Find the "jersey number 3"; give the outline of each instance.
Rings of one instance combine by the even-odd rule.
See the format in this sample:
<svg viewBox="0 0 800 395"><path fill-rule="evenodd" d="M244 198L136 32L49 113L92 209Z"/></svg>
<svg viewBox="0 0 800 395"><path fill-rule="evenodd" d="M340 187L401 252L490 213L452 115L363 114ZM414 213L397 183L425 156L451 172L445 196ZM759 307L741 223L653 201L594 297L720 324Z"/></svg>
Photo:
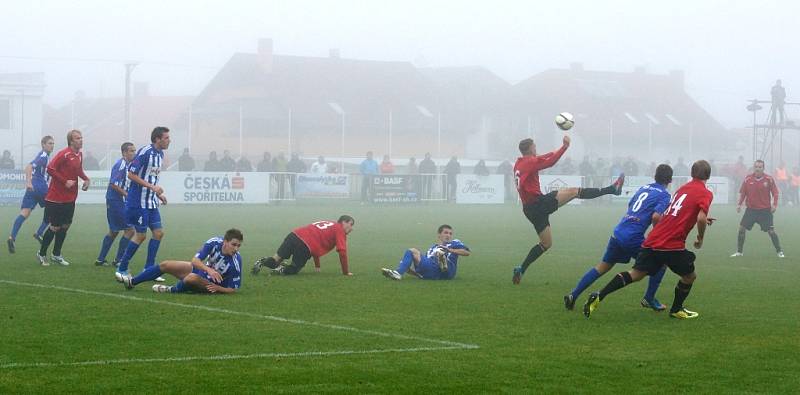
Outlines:
<svg viewBox="0 0 800 395"><path fill-rule="evenodd" d="M313 225L322 230L326 229L334 225L335 223L328 221L317 221L319 222L314 222Z"/></svg>

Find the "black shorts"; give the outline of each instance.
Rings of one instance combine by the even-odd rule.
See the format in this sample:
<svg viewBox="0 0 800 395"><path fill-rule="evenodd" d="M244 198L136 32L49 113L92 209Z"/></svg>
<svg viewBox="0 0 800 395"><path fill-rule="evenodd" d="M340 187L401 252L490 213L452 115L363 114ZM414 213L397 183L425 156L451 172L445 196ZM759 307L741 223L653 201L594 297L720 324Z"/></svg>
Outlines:
<svg viewBox="0 0 800 395"><path fill-rule="evenodd" d="M527 219L533 224L537 234L542 232L546 227L550 225L548 216L558 210L558 202L556 198L557 191L553 191L545 195L540 196L534 203L523 205L523 212Z"/></svg>
<svg viewBox="0 0 800 395"><path fill-rule="evenodd" d="M306 245L295 233L291 232L285 238L283 242L278 249L277 254L279 257L285 260L291 258L291 265L284 267L284 274L295 274L300 271L311 257L310 251Z"/></svg>
<svg viewBox="0 0 800 395"><path fill-rule="evenodd" d="M74 202L66 203L58 203L47 201L45 201L45 205L44 218L48 221L50 225L58 227L71 224L74 216L75 204Z"/></svg>
<svg viewBox="0 0 800 395"><path fill-rule="evenodd" d="M637 257L633 268L637 270L646 272L650 275L654 275L660 271L663 266L667 266L671 271L680 276L687 275L695 271L694 263L696 256L693 252L686 250L662 251L654 250L647 248L642 248Z"/></svg>
<svg viewBox="0 0 800 395"><path fill-rule="evenodd" d="M746 208L745 212L741 220L740 225L750 231L757 222L760 226L762 231L766 232L773 228L773 214L770 209L756 209Z"/></svg>

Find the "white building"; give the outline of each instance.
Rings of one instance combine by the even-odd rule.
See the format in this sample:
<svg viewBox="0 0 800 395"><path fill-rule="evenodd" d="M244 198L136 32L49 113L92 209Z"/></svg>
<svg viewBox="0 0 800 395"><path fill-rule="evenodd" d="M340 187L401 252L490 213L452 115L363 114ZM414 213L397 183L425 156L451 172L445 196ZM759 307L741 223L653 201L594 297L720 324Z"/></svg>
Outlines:
<svg viewBox="0 0 800 395"><path fill-rule="evenodd" d="M0 73L0 151L9 150L14 160L16 168L21 169L40 149L40 141L42 134L42 98L45 86L43 73ZM65 144L65 137L55 136L57 146Z"/></svg>

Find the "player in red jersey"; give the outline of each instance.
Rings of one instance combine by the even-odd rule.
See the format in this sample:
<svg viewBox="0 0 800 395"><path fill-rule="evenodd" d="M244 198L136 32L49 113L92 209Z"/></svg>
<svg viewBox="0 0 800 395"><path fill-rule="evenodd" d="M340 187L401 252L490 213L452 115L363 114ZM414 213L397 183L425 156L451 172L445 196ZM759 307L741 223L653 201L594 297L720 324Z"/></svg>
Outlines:
<svg viewBox="0 0 800 395"><path fill-rule="evenodd" d="M778 205L779 197L779 190L775 180L764 172L765 165L763 160L756 160L754 164L754 172L745 178L740 189L740 196L737 207L737 213L741 211L742 206L746 201L746 209L740 223L737 244L737 251L731 257L742 257L746 231L752 230L754 224L758 223L762 231L767 232L771 239L774 247L779 258L785 258L779 239L774 229L773 220L773 215Z"/></svg>
<svg viewBox="0 0 800 395"><path fill-rule="evenodd" d="M548 216L575 198L584 199L593 199L608 194L620 195L622 186L624 182L624 173L612 184L604 188L568 188L543 194L540 189L539 176L539 171L552 167L561 157L570 145L570 137L566 134L563 138L563 145L556 151L537 156L536 149L533 139L528 138L520 141L519 147L522 157L518 158L514 166L515 181L523 207L523 212L526 217L533 225L540 241L529 252L521 265L514 268L512 280L513 284L519 284L524 273L530 265L552 246L552 238Z"/></svg>
<svg viewBox="0 0 800 395"><path fill-rule="evenodd" d="M90 185L90 180L83 171L81 149L83 144L82 133L77 130L71 130L67 135L68 147L58 152L46 167L51 179L45 199L45 210L44 215L50 225L48 230L43 235L40 249L37 255L39 263L44 266L50 265L45 258L51 242L55 239L51 258L52 262L66 266L70 264L61 255L61 250L68 230L72 222L78 193L77 178L83 179L81 190L86 191Z"/></svg>
<svg viewBox="0 0 800 395"><path fill-rule="evenodd" d="M331 251L335 247L339 255L340 264L343 275L352 276L349 267L347 253L347 235L353 230L354 218L348 215L342 215L337 222L327 221L318 221L302 227L297 228L287 235L275 254L271 257L263 257L256 261L252 269L252 274L258 274L263 266L273 269L274 273L287 275L296 274L304 267L308 260L313 257L316 271L320 272L320 263L319 258ZM282 265L283 261L289 258L293 259L289 265Z"/></svg>
<svg viewBox="0 0 800 395"><path fill-rule="evenodd" d="M693 164L691 171L692 180L680 187L673 195L670 203L659 222L646 237L632 270L618 274L599 292L592 293L584 306L584 313L587 319L607 295L647 276L657 274L664 265L681 277L675 289L674 299L670 312L671 317L682 319L697 318L699 314L682 307L696 278L694 262L696 257L694 253L687 250L685 245L688 234L697 224L697 235L694 244L695 250L702 247L706 227L715 220L707 215L714 195L708 190L705 183L711 176L711 166L706 160L699 160Z"/></svg>

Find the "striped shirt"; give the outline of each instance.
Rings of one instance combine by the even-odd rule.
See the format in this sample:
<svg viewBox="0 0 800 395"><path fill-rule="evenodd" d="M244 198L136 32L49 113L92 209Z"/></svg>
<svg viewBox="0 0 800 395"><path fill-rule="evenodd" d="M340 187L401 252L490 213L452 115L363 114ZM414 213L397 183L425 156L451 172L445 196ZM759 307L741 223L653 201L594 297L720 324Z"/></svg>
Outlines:
<svg viewBox="0 0 800 395"><path fill-rule="evenodd" d="M42 149L30 163L32 170L31 182L35 190L42 190L46 192L48 186L49 176L46 171L49 159L49 154Z"/></svg>
<svg viewBox="0 0 800 395"><path fill-rule="evenodd" d="M138 150L134 159L130 164L128 168L129 173L135 174L148 183L154 185L158 185L160 173L164 155L163 151L156 149L152 144L143 147ZM160 207L160 201L153 191L135 182L130 182L128 189L127 207L135 208L154 209Z"/></svg>
<svg viewBox="0 0 800 395"><path fill-rule="evenodd" d="M205 265L214 269L224 278L220 285L224 287L238 289L241 285L241 264L242 258L238 252L231 255L223 255L222 250L224 239L221 237L213 237L204 243L204 244L194 257L204 261Z"/></svg>

